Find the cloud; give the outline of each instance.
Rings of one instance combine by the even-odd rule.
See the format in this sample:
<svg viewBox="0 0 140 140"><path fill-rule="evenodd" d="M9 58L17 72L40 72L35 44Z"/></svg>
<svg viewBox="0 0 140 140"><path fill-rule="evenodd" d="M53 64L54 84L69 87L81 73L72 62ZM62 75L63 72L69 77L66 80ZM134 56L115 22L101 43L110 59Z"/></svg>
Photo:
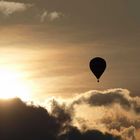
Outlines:
<svg viewBox="0 0 140 140"><path fill-rule="evenodd" d="M70 99L50 98L43 105L34 104L34 102L23 103L19 98L5 101L0 100L0 135L4 140L9 140L9 136L12 139L26 139L35 140L39 139L60 140L90 140L94 139L103 140L139 140L140 121L139 110L135 109L139 107L140 97L131 96L130 92L126 89L110 89L105 91L101 91L93 90L82 94ZM84 104L88 108L81 110ZM49 105L51 109L47 110L47 105ZM83 116L87 116L87 118ZM93 123L91 127L91 123Z"/></svg>
<svg viewBox="0 0 140 140"><path fill-rule="evenodd" d="M46 18L48 14L47 10L46 12L45 10L41 16L41 22L44 22L45 18Z"/></svg>
<svg viewBox="0 0 140 140"><path fill-rule="evenodd" d="M126 128L121 132L122 138L124 140L136 140L135 133L135 127L131 126L127 128Z"/></svg>
<svg viewBox="0 0 140 140"><path fill-rule="evenodd" d="M77 127L81 129L88 130L97 128L102 131L109 132L114 135L120 135L122 140L139 140L139 137L136 136L138 135L140 128L140 97L136 96L132 96L128 90L126 89L116 88L118 89L111 89L103 91L94 90L78 95L70 101L72 107L74 111L75 109L75 115L74 122ZM81 110L81 108L86 106L85 110ZM82 114L81 111L85 111Z"/></svg>
<svg viewBox="0 0 140 140"><path fill-rule="evenodd" d="M110 109L108 109L108 113L106 108L106 113L104 114L100 120L100 123L103 124L104 124L104 125L109 131L114 130L118 130L116 131L121 132L124 128L128 128L132 126L137 130L140 128L140 119L139 115L133 114L133 112L129 111L131 112L122 109L121 107L117 106L112 106L112 108Z"/></svg>
<svg viewBox="0 0 140 140"><path fill-rule="evenodd" d="M0 12L4 14L6 16L8 16L16 12L23 12L27 10L28 8L32 6L32 4L26 4L18 2L13 2L5 1L1 0L0 3Z"/></svg>
<svg viewBox="0 0 140 140"><path fill-rule="evenodd" d="M42 14L40 18L40 21L43 22L46 20L53 21L62 17L63 17L63 14L60 12L52 11L54 12L48 12L46 9Z"/></svg>
<svg viewBox="0 0 140 140"><path fill-rule="evenodd" d="M72 116L71 111L67 111L70 110L64 105L58 105L58 103L54 101L52 103L52 112L50 113L44 108L40 106L35 106L31 104L26 104L19 99L13 99L11 100L6 100L8 101L0 100L0 135L1 139L7 140L11 139L20 140L30 139L31 140L39 140L37 139L46 140L46 139L53 140L88 140L86 139L91 140L95 139L102 140L120 140L120 136L116 136L108 133L104 133L98 130L87 130L83 132L81 131L76 127L72 126L71 122L72 118Z"/></svg>
<svg viewBox="0 0 140 140"><path fill-rule="evenodd" d="M64 134L60 136L60 140L67 140L65 139L70 140L94 140L92 139L101 140L120 140L120 138L121 137L117 136L112 137L112 135L108 133L103 133L97 130L89 130L85 132L80 132L77 128L71 127L66 134Z"/></svg>
<svg viewBox="0 0 140 140"><path fill-rule="evenodd" d="M55 12L51 12L49 15L50 20L52 21L56 19L59 19L62 15L63 17L63 14L59 12L53 11Z"/></svg>
<svg viewBox="0 0 140 140"><path fill-rule="evenodd" d="M114 105L112 104L117 104L121 105L124 109L128 110L132 110L136 112L134 113L140 113L140 97L133 97L131 96L129 91L127 89L123 89L120 88L116 89L111 89L104 91L99 91L95 90L91 91L88 92L83 94L83 95L78 96L76 100L73 101L72 105L79 104L87 104L91 106L104 106L108 107Z"/></svg>

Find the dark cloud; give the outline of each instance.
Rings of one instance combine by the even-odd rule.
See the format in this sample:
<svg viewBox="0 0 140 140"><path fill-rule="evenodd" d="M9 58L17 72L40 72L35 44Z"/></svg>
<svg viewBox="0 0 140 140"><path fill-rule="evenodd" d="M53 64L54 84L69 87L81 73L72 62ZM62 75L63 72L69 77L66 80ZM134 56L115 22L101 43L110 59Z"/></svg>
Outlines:
<svg viewBox="0 0 140 140"><path fill-rule="evenodd" d="M52 106L52 113L48 113L48 111L42 107L38 106L38 107L31 105L27 105L19 99L14 99L10 100L6 100L8 101L0 100L0 138L3 140L8 140L12 139L17 140L47 140L45 139L54 140L88 140L94 139L103 140L118 140L121 138L107 133L103 133L98 130L93 130L82 132L77 128L71 125L71 123L72 115L70 110L69 112L65 105L62 105L62 109L60 105L58 105L56 101L53 101Z"/></svg>
<svg viewBox="0 0 140 140"><path fill-rule="evenodd" d="M77 128L73 127L71 127L66 134L61 135L60 140L91 140L95 139L100 140L120 140L120 137L119 136L113 137L111 137L113 136L107 133L103 134L103 133L97 130L89 130L85 132L80 132Z"/></svg>
<svg viewBox="0 0 140 140"><path fill-rule="evenodd" d="M0 135L2 139L7 139L5 140L12 139L23 139L21 140L28 139L36 139L34 140L47 138L50 139L54 139L55 136L56 138L56 133L57 133L59 128L59 124L55 121L55 118L49 115L47 111L44 108L40 107L28 106L20 100L19 99L15 99L11 101L0 101Z"/></svg>

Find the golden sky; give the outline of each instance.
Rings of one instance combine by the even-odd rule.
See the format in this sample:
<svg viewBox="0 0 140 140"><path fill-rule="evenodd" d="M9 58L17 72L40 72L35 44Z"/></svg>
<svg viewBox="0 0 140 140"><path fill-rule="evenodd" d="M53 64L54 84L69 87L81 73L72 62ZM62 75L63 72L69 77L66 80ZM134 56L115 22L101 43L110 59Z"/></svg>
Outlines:
<svg viewBox="0 0 140 140"><path fill-rule="evenodd" d="M27 82L31 83L37 93L36 97L45 97L53 95L68 97L78 93L84 92L93 89L104 89L120 87L123 88L127 88L133 91L137 94L140 80L139 73L140 69L139 60L139 25L140 21L139 14L139 2L125 1L117 0L119 1L98 1L94 0L82 1L78 0L74 1L67 1L62 0L58 1L46 1L44 0L40 1L36 0L30 1L14 0L16 1L0 1L0 19L1 17L0 26L0 55L1 57L0 62L1 67L13 68L19 71L19 73L25 73ZM107 63L107 69L102 78L101 79L101 85L97 84L95 78L89 69L89 60L96 56L100 56L106 59Z"/></svg>
<svg viewBox="0 0 140 140"><path fill-rule="evenodd" d="M32 99L40 102L42 101L46 102L53 97L58 99L60 103L66 98L66 102L72 101L76 113L73 121L82 122L86 120L87 125L92 128L97 128L103 131L107 130L118 134L128 138L130 133L133 132L130 140L136 140L133 136L135 130L137 130L135 137L139 138L139 106L139 97L132 97L129 93L130 90L132 95L139 95L140 71L140 54L140 40L139 42L140 30L139 26L140 24L140 1L124 0L60 0L1 0L0 3L0 98L9 98L17 96L25 100ZM92 58L98 56L103 57L107 63L107 68L100 80L100 83L97 83L96 79L89 68L89 63ZM106 97L111 102L110 104L105 101ZM108 125L106 120L112 121L110 125ZM118 124L119 120L122 125ZM131 109L127 112L127 108ZM84 113L85 109L88 113ZM94 103L92 104L92 99Z"/></svg>

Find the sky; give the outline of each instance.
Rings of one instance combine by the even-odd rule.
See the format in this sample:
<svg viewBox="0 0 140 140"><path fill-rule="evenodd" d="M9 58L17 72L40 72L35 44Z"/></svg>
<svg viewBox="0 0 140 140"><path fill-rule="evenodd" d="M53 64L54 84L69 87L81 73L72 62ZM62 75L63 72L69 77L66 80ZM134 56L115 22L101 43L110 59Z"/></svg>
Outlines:
<svg viewBox="0 0 140 140"><path fill-rule="evenodd" d="M139 26L140 24L140 1L136 0L81 0L26 0L1 0L0 3L0 81L1 88L0 89L1 94L0 97L5 98L16 96L26 100L31 99L41 103L41 105L49 107L46 102L53 97L57 99L57 102L66 102L70 100L71 104L81 96L88 96L89 92L92 94L99 93L107 95L111 92L116 93L115 98L113 93L109 98L111 101L110 105L104 101L102 104L97 103L93 100L95 103L93 108L89 102L84 100L82 104L80 103L74 104L74 110L81 116L78 120L83 122L85 121L88 128L97 128L95 124L91 125L91 122L100 119L99 123L103 125L103 129L99 128L98 129L103 131L107 131L111 130L112 134L123 135L122 140L135 140L139 138L138 134L140 127L136 125L136 120L140 121L139 114L136 110L139 110L139 90L140 77L139 73L140 69L140 58L139 54L140 50L140 40L139 42L140 30ZM106 61L108 65L98 84L95 77L90 70L89 65L90 60L97 56L103 57ZM125 120L125 125L120 126L119 123L117 129L114 123L112 126L107 126L107 121L113 121L122 123L122 120ZM90 115L88 119L82 112L76 110L86 110L93 112L94 116ZM110 108L105 121L103 118L98 118L99 114L103 115L110 106ZM77 116L73 119L78 128ZM119 114L116 112L112 113L114 108L120 112ZM114 115L113 120L110 120L110 114ZM125 93L122 100L120 93ZM102 95L99 101L103 101L103 97ZM127 112L127 107L132 108ZM124 116L124 118L119 118L120 116ZM125 102L126 106L121 102ZM129 127L129 131L125 129ZM137 134L133 134L135 130ZM115 99L111 100L113 96ZM124 115L128 112L127 116ZM127 138L131 135L130 139Z"/></svg>

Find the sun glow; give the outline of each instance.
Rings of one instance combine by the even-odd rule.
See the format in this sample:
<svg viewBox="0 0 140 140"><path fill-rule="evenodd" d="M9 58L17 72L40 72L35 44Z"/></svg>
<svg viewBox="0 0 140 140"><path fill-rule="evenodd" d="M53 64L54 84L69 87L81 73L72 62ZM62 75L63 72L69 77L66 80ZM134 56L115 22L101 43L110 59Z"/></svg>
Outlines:
<svg viewBox="0 0 140 140"><path fill-rule="evenodd" d="M23 100L28 100L29 98L30 92L29 88L25 83L27 82L23 79L22 74L22 73L8 69L0 69L0 98L2 99L6 99L18 97L22 99Z"/></svg>

